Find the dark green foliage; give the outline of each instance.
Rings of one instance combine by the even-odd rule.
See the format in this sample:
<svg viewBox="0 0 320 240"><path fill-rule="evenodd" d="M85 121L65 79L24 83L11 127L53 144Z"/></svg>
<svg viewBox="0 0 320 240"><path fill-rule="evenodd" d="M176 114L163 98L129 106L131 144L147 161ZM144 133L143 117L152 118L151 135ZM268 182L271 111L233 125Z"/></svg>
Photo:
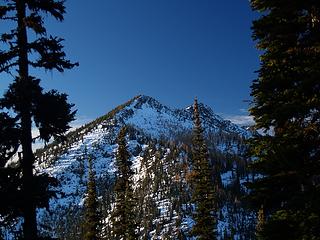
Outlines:
<svg viewBox="0 0 320 240"><path fill-rule="evenodd" d="M114 187L115 195L115 206L112 215L112 234L114 239L133 240L137 238L135 231L136 231L135 213L134 210L135 204L135 200L133 195L132 182L132 177L133 173L131 169L132 164L129 158L130 156L126 144L126 129L124 126L120 131L117 139L118 149L116 159L117 174L116 178L115 189Z"/></svg>
<svg viewBox="0 0 320 240"><path fill-rule="evenodd" d="M53 137L56 139L61 138L66 131L70 128L68 124L73 120L76 112L71 110L74 105L67 102L67 95L58 93L55 89L48 92L43 92L43 88L39 86L41 80L30 77L26 82L28 82L29 89L32 89L31 98L31 113L34 118L34 121L40 133L40 138L47 142ZM19 113L23 111L24 104L20 101L20 96L23 95L25 90L18 80L17 80L12 83L2 99L0 99L1 108L12 109L16 112ZM17 133L13 132L10 138L13 142ZM12 125L7 131L18 131ZM13 120L19 120L19 115L16 118L11 120L11 125ZM7 117L5 120L10 121Z"/></svg>
<svg viewBox="0 0 320 240"><path fill-rule="evenodd" d="M194 105L194 130L192 142L192 175L191 182L193 191L191 200L195 207L195 211L193 216L195 223L190 233L198 239L209 240L216 239L216 220L214 216L214 210L215 212L214 203L214 194L215 194L213 181L213 177L211 173L211 169L209 163L208 154L208 150L205 143L203 136L203 131L199 114L197 100L195 100Z"/></svg>
<svg viewBox="0 0 320 240"><path fill-rule="evenodd" d="M38 79L29 75L29 66L46 70L57 70L61 72L77 65L65 59L65 53L63 52L62 39L48 35L44 26L44 17L50 15L62 22L65 10L63 1L51 0L46 1L34 0L9 0L1 2L0 9L0 20L9 21L7 32L3 32L0 36L2 47L0 53L0 73L7 72L9 77L14 76L13 82L4 96L0 101L0 108L3 112L0 117L1 131L4 135L0 137L1 154L0 167L3 168L10 157L17 152L19 145L22 150L19 160L20 174L14 175L18 177L10 180L16 182L9 186L0 186L1 191L7 191L6 198L10 199L10 194L21 194L21 206L15 205L17 201L11 202L7 209L21 209L20 213L24 218L23 228L25 239L37 239L36 208L45 206L52 195L48 190L50 179L46 176L33 176L33 165L35 160L32 149L32 127L33 121L40 131L40 138L48 142L51 137L59 137L69 128L68 123L74 119L75 112L70 109L74 106L67 103L67 95L60 94L55 91L43 92ZM1 170L4 178L8 177L8 169ZM0 214L9 214L6 212L0 212ZM20 186L17 190L13 188ZM5 184L4 180L0 185Z"/></svg>
<svg viewBox="0 0 320 240"><path fill-rule="evenodd" d="M22 198L22 193L20 189L22 184L20 176L20 171L16 169L12 168L0 168L0 193L1 197L0 212L3 217L1 224L6 225L10 225L15 218L21 214Z"/></svg>
<svg viewBox="0 0 320 240"><path fill-rule="evenodd" d="M250 142L251 147L250 154L257 160L252 167L266 177L257 181L251 186L253 203L258 207L263 204L267 216L267 220L260 235L262 239L320 239L319 225L320 211L319 203L320 199L320 147L320 83L320 1L277 1L255 0L250 3L253 9L263 14L259 19L253 22L253 37L257 42L257 47L263 51L261 58L261 66L258 72L258 79L253 82L252 87L253 104L250 110L256 122L256 128L267 131L271 129L274 133L270 135L256 136Z"/></svg>
<svg viewBox="0 0 320 240"><path fill-rule="evenodd" d="M85 202L85 216L83 225L84 227L84 234L83 239L86 240L97 240L98 238L99 215L98 212L98 203L96 189L95 173L92 167L92 159L93 158L89 157L89 177L87 187L87 196Z"/></svg>
<svg viewBox="0 0 320 240"><path fill-rule="evenodd" d="M65 59L65 54L61 43L63 39L56 37L47 34L46 28L44 26L44 17L47 15L42 15L43 12L52 16L62 22L65 9L63 1L52 0L48 1L30 0L19 1L19 4L12 0L10 0L4 5L0 6L1 10L0 19L6 20L10 20L18 24L21 29L15 28L10 31L1 34L1 38L2 42L10 46L10 51L0 51L0 72L14 72L11 70L17 68L21 71L21 64L25 65L26 70L28 65L38 68L43 68L47 70L53 70L55 69L62 72L66 69L70 69L78 64L69 62L71 61ZM29 36L27 34L26 29L30 29L33 33L37 34L37 37L26 44ZM23 51L33 52L33 60L29 59L28 63L20 62L28 59L20 59L27 57ZM18 49L13 48L18 46Z"/></svg>
<svg viewBox="0 0 320 240"><path fill-rule="evenodd" d="M2 216L1 224L9 226L14 222L16 218L22 215L24 208L24 200L25 198L23 194L22 188L23 184L21 176L20 178L21 173L20 169L16 168L9 168L0 168L0 183L1 181L0 191L1 199L0 212ZM45 174L33 176L32 185L34 189L32 193L35 204L40 208L44 208L49 209L49 199L56 196L56 192L54 190L50 190L48 186L55 187L59 184L56 179Z"/></svg>
<svg viewBox="0 0 320 240"><path fill-rule="evenodd" d="M34 113L34 117L36 125L39 129L40 134L40 138L44 139L45 141L49 141L52 136L56 138L62 137L65 132L69 129L68 123L74 120L75 111L71 111L71 108L75 105L67 103L67 95L58 93L55 89L43 94L39 99L38 107Z"/></svg>
<svg viewBox="0 0 320 240"><path fill-rule="evenodd" d="M270 217L265 225L259 235L258 234L259 239L273 239L277 240L284 239L319 239L317 235L319 234L320 219L319 216L314 214L310 215L306 215L300 212L287 210L279 210ZM301 226L302 219L304 224L307 226ZM309 231L302 231L305 227Z"/></svg>
<svg viewBox="0 0 320 240"><path fill-rule="evenodd" d="M19 138L21 133L18 127L17 119L15 118L10 117L9 114L5 113L0 113L0 157L1 155L0 162L0 167L3 168L6 164L9 159L17 152L19 145Z"/></svg>

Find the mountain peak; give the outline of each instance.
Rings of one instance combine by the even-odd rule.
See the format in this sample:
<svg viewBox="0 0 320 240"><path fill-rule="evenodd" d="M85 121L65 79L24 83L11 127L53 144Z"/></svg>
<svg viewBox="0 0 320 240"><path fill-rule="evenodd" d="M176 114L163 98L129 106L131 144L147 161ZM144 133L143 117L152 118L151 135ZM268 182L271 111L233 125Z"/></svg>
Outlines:
<svg viewBox="0 0 320 240"><path fill-rule="evenodd" d="M186 133L191 131L193 127L193 106L189 106L188 108L180 109L174 109L164 105L154 98L146 95L138 95L132 99L120 109L116 115L117 120L123 124L128 124L134 126L134 127L143 131L148 135L156 138L163 137L171 139L182 133L186 134ZM242 135L247 135L245 131L236 125L227 120L225 120L213 112L212 108L202 103L199 103L199 110L204 129L208 132L213 132L222 131L230 133L236 133Z"/></svg>
<svg viewBox="0 0 320 240"><path fill-rule="evenodd" d="M150 101L156 101L155 98L152 97L147 95L141 94L135 97L138 101L145 101L143 102Z"/></svg>
<svg viewBox="0 0 320 240"><path fill-rule="evenodd" d="M134 101L134 107L137 108L141 108L142 105L146 104L150 106L150 107L162 109L164 107L159 101L152 97L145 95L137 95L139 96L135 97L136 101Z"/></svg>
<svg viewBox="0 0 320 240"><path fill-rule="evenodd" d="M165 108L166 110L177 111L186 111L189 113L193 113L193 105L190 105L184 109L175 109L175 110L162 104L161 102L154 98L150 96L144 95L139 95L133 98L136 100L133 105L137 108L141 108L140 107L145 104L149 105L149 106L160 110L161 109ZM214 113L211 107L201 102L199 102L198 105L200 113L205 116L214 116L220 118L223 120L221 117Z"/></svg>

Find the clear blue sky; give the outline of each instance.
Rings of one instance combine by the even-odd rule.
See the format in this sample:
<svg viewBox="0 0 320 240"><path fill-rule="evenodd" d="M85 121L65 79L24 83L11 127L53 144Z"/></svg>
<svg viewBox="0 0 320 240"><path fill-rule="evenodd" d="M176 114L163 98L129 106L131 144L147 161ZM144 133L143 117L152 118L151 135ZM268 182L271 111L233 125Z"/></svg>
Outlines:
<svg viewBox="0 0 320 240"><path fill-rule="evenodd" d="M248 109L248 104L243 100L249 100L251 82L257 76L254 72L259 66L258 53L251 38L250 26L255 14L251 11L248 0L92 0L88 1L80 0L67 0L65 21L61 23L51 20L47 22L48 32L65 38L65 49L70 59L79 61L80 67L62 74L53 72L42 75L43 84L47 89L54 88L69 94L71 102L75 103L78 110L78 117L83 118L93 119L107 112L116 106L139 94L145 94L154 97L164 104L177 108L184 107L192 103L194 97L198 96L199 100L212 107L216 113L228 115L237 115L246 114L240 109ZM0 88L5 88L3 81Z"/></svg>

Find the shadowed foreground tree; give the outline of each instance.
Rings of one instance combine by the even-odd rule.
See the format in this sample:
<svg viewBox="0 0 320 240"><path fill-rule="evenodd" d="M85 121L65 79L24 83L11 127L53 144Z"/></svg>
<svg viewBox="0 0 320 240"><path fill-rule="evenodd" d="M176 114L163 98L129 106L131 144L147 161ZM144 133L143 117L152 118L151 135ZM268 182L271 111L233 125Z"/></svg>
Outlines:
<svg viewBox="0 0 320 240"><path fill-rule="evenodd" d="M36 207L48 206L48 200L52 193L48 191L48 176L37 176L33 174L34 155L32 149L32 123L38 128L40 133L40 139L48 142L51 137L60 138L69 128L69 122L74 119L75 111L70 110L74 105L67 103L67 94L61 94L54 90L45 93L40 86L40 80L29 75L29 67L51 70L55 69L62 73L65 69L70 69L77 65L65 59L62 43L63 39L48 35L44 23L44 16L51 16L62 22L65 11L64 1L52 0L7 0L0 3L0 20L11 22L6 25L11 29L1 34L0 73L7 73L15 79L0 101L0 107L2 111L0 118L0 131L5 134L0 136L0 155L1 178L16 182L8 186L6 181L0 181L0 189L2 200L8 203L6 210L0 212L1 216L11 214L15 216L22 215L24 219L23 226L24 239L32 240L37 239ZM5 167L7 162L18 150L21 145L22 153L19 160L18 168L12 169ZM19 201L9 202L12 197ZM21 175L16 173L21 171ZM12 209L10 213L6 211Z"/></svg>
<svg viewBox="0 0 320 240"><path fill-rule="evenodd" d="M212 173L209 162L208 155L208 151L203 135L197 99L195 99L194 104L194 125L192 143L192 177L191 181L192 187L192 197L191 201L195 206L194 219L195 223L191 230L191 235L197 237L197 239L206 240L211 240L216 239L216 222L214 214L214 185L211 172Z"/></svg>
<svg viewBox="0 0 320 240"><path fill-rule="evenodd" d="M251 147L250 154L256 160L252 167L265 177L251 185L251 199L258 209L263 204L267 220L259 228L259 239L314 239L320 239L320 132L320 1L312 0L282 1L252 0L251 4L253 9L261 13L261 17L253 23L253 37L257 42L257 48L263 51L261 58L261 66L258 72L259 76L252 84L253 105L250 111L254 117L257 129L265 130L266 135L256 136L250 142ZM268 134L269 130L273 131L273 134Z"/></svg>
<svg viewBox="0 0 320 240"><path fill-rule="evenodd" d="M132 179L133 172L131 169L132 164L129 158L130 157L129 153L127 149L126 138L126 127L124 127L120 130L117 141L118 147L116 159L117 175L114 191L115 191L115 206L112 215L112 234L114 239L132 240L137 239L136 232L135 234L136 226L134 209L135 201L133 195L132 183Z"/></svg>

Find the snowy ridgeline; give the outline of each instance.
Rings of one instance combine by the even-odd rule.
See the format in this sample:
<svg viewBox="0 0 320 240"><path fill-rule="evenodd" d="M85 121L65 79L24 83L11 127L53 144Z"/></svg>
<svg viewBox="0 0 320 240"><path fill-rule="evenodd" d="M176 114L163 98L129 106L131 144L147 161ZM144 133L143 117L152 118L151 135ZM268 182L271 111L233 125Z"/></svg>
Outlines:
<svg viewBox="0 0 320 240"><path fill-rule="evenodd" d="M145 133L149 134L154 137L175 137L179 133L183 133L192 129L193 125L193 108L190 106L184 109L175 109L175 110L163 105L153 98L146 96L140 96L134 100L131 104L127 106L119 113L119 117L123 119L126 124L130 124L139 129L143 129ZM225 120L218 115L214 113L210 107L200 103L199 105L203 127L208 132L218 132L220 131L230 133L235 133L248 138L251 134L246 130L234 124L227 120Z"/></svg>
<svg viewBox="0 0 320 240"><path fill-rule="evenodd" d="M56 189L58 193L56 198L50 200L50 212L43 209L38 209L38 220L41 224L40 229L43 235L57 236L63 239L76 239L81 232L81 221L83 221L83 207L86 196L88 169L88 156L93 157L93 167L95 171L103 226L101 230L106 238L110 229L110 216L114 200L113 189L115 174L115 158L117 149L116 138L120 128L124 125L131 126L128 135L128 148L131 154L135 195L138 200L137 209L137 219L141 219L139 226L139 239L175 239L178 235L193 239L187 235L193 224L192 213L194 206L190 205L190 190L186 180L189 169L190 144L190 134L192 130L192 108L181 110L172 110L149 97L141 96L130 101L107 119L96 123L88 130L84 127L80 132L80 136L65 146L63 144L53 145L43 153L36 165L36 172L41 173L46 173L57 178L60 184ZM250 137L250 133L213 113L210 108L200 104L203 125L206 132L212 165L216 165L220 170L222 201L217 211L218 224L217 229L219 238L251 239L243 234L255 223L255 216L243 209L239 201L240 195L247 191L242 183L253 177L242 168L246 164L238 155L244 150L243 138ZM234 189L238 184L237 194L233 194Z"/></svg>

